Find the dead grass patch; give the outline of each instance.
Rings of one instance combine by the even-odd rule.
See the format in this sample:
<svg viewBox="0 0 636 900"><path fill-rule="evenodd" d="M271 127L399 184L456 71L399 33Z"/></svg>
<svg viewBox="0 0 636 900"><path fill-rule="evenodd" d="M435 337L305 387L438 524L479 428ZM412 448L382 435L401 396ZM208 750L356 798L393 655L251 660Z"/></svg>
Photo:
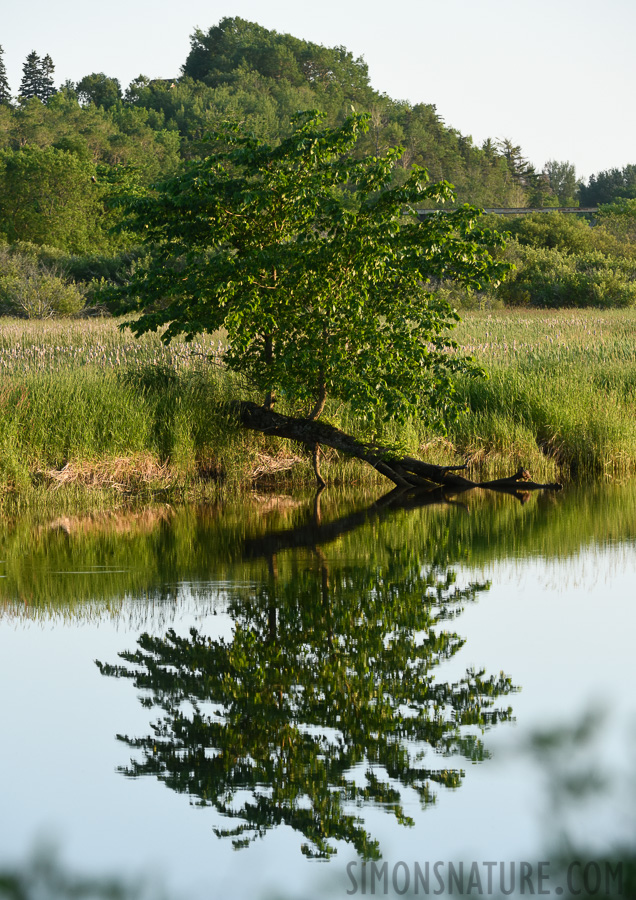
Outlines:
<svg viewBox="0 0 636 900"><path fill-rule="evenodd" d="M36 480L44 483L53 489L75 484L87 487L108 488L122 492L130 492L143 486L155 488L168 487L174 483L177 474L169 468L169 463L161 463L153 454L137 454L130 456L77 461L70 461L60 469L52 469L36 473Z"/></svg>

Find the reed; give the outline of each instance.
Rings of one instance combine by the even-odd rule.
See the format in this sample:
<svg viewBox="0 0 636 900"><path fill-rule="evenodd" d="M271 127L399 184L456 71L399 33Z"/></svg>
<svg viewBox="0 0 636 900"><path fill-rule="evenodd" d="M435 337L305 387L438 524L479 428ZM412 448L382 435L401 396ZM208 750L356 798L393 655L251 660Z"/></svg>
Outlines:
<svg viewBox="0 0 636 900"><path fill-rule="evenodd" d="M550 313L539 311L506 311L493 314L468 313L458 330L458 339L464 350L472 354L489 374L488 380L463 383L460 388L469 410L449 434L457 453L492 462L505 459L562 475L614 475L634 470L636 463L636 319L635 311L557 311Z"/></svg>
<svg viewBox="0 0 636 900"><path fill-rule="evenodd" d="M0 325L0 508L40 505L44 497L55 506L110 506L136 499L209 497L250 488L254 479L293 487L310 483L313 476L306 451L240 429L230 413L229 402L245 395L244 385L217 365L224 341L221 334L164 346L155 334L138 340L109 319L32 322L3 319ZM518 311L491 312L468 311L455 336L464 351L473 355L488 373L488 379L459 382L458 391L468 410L443 436L428 431L415 421L399 428L391 424L372 436L349 409L328 406L326 416L344 429L389 443L400 443L433 462L469 461L482 472L502 473L522 463L537 477L618 475L636 469L636 311ZM330 480L369 482L378 477L358 464L328 453L322 465Z"/></svg>

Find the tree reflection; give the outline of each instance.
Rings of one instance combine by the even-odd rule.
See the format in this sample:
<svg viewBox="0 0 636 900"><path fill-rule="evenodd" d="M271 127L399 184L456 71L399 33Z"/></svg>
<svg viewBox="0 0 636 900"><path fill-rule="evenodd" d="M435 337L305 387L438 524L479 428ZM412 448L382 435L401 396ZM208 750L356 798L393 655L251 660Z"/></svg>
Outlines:
<svg viewBox="0 0 636 900"><path fill-rule="evenodd" d="M381 529L364 529L356 558L330 559L318 545L321 525L313 532L304 525L305 536L285 532L259 543L245 543L245 556L266 553L267 573L259 584L233 588L228 608L235 622L231 640L215 639L192 630L187 638L169 630L163 638L142 634L136 651L120 654L129 665L99 665L103 674L129 678L144 691L142 704L164 710L148 737L119 737L142 754L123 770L128 776L154 775L174 790L186 793L237 822L236 827L216 831L243 847L278 824L287 824L306 837L301 849L309 856L330 857L338 840L350 841L363 858L379 858L379 844L366 832L360 810L367 805L380 806L404 826L413 822L404 812L405 791L415 791L424 807L435 801L434 785L457 788L464 777L461 769L443 766L442 759L459 755L477 762L488 755L479 736L491 724L511 718L511 708L498 708L497 699L515 690L507 675L488 676L482 671L469 671L455 684L435 677L436 666L455 655L464 642L448 625L488 584L473 583L460 588L451 569L425 565L409 545L383 553ZM285 567L286 577L279 576L277 548L294 545Z"/></svg>

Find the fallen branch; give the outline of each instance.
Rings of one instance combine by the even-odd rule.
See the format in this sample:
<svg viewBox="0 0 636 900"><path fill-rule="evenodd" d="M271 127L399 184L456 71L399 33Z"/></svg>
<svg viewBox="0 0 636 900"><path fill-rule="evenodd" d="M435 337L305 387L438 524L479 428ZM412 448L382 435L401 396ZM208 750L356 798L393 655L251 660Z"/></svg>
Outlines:
<svg viewBox="0 0 636 900"><path fill-rule="evenodd" d="M421 489L449 488L456 492L479 488L509 493L526 492L536 490L560 490L562 485L555 483L541 484L533 482L525 469L520 468L514 475L485 482L475 482L457 473L468 469L467 465L455 466L438 466L407 456L399 456L388 448L360 441L330 424L312 419L287 416L265 408L250 401L241 401L232 405L243 427L269 435L291 440L304 444L315 454L317 445L326 446L363 461L370 465L400 488Z"/></svg>

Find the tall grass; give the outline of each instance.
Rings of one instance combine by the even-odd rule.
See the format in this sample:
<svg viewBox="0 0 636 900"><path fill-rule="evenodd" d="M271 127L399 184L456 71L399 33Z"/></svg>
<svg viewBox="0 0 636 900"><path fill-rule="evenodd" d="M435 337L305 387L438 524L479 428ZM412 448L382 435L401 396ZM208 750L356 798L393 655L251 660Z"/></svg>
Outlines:
<svg viewBox="0 0 636 900"><path fill-rule="evenodd" d="M250 487L255 474L299 484L313 479L306 451L241 429L229 413L228 401L245 396L244 386L217 365L223 335L204 337L190 344L178 341L166 348L154 334L138 340L111 320L27 322L2 319L0 323L0 505L41 503L40 487L65 489L53 492L79 503L87 488L106 505L119 497L184 496ZM459 383L459 393L469 409L442 439L413 421L401 430L390 424L376 438L405 444L428 460L447 463L468 460L485 472L508 473L520 463L548 480L576 475L621 474L636 469L636 311L506 311L497 313L469 312L455 334L460 344L482 364L490 377ZM323 466L328 476L358 481L375 477L373 473L328 453ZM325 416L348 431L368 436L350 409L328 406Z"/></svg>
<svg viewBox="0 0 636 900"><path fill-rule="evenodd" d="M507 311L491 314L468 312L456 335L464 350L473 354L489 375L488 380L461 383L460 390L470 412L452 430L450 436L456 451L469 457L496 462L504 459L565 474L590 475L626 473L636 468L636 313L632 311L554 311Z"/></svg>
<svg viewBox="0 0 636 900"><path fill-rule="evenodd" d="M246 396L245 385L217 365L224 335L205 336L191 343L176 341L166 348L155 334L138 340L111 319L60 322L0 319L0 506L26 507L43 502L41 487L55 489L54 506L110 505L118 499L162 496L173 499L213 496L221 490L235 492L252 486L252 477L286 479L297 485L313 479L309 456L304 450L241 429L229 410L229 402ZM353 471L351 462L337 463L347 476ZM358 465L355 477L359 480L362 467Z"/></svg>

